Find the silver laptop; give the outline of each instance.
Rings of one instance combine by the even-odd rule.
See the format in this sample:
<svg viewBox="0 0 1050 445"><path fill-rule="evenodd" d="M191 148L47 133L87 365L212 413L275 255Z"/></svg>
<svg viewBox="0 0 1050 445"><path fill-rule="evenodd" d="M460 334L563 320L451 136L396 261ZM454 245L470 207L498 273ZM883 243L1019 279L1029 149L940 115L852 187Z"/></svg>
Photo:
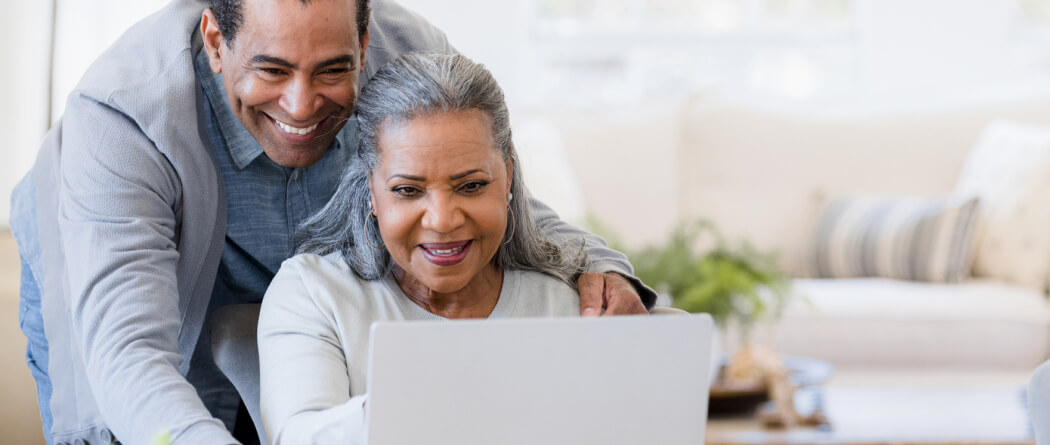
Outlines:
<svg viewBox="0 0 1050 445"><path fill-rule="evenodd" d="M434 444L438 445L547 444L583 444L622 445L653 444L703 444L711 369L712 321L708 315L682 316L534 319L375 323L372 327L367 413L370 445Z"/></svg>

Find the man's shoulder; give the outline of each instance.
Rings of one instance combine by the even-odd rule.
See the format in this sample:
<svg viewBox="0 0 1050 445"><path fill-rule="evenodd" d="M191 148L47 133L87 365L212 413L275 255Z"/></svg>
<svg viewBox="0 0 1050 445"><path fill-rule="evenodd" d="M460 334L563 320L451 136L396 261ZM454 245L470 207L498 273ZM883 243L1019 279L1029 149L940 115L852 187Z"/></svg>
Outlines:
<svg viewBox="0 0 1050 445"><path fill-rule="evenodd" d="M75 88L74 94L82 95L129 114L161 109L155 101L195 101L192 89L196 82L192 63L195 47L198 51L201 44L196 32L202 12L207 6L206 0L174 0L166 6L135 24L119 37L116 42L94 61Z"/></svg>
<svg viewBox="0 0 1050 445"><path fill-rule="evenodd" d="M449 43L445 34L417 13L406 8L393 0L372 0L372 15L369 28L369 45L366 66L366 77L369 78L385 64L403 54L420 52L427 53L450 53L456 51Z"/></svg>

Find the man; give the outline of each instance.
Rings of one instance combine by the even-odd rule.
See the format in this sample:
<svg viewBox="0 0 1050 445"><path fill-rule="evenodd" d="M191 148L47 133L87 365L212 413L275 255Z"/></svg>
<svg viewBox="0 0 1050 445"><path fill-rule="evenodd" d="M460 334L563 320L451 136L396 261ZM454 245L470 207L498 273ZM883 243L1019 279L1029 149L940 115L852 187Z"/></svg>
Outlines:
<svg viewBox="0 0 1050 445"><path fill-rule="evenodd" d="M48 443L147 443L160 432L169 432L176 444L236 443L231 433L239 404L234 389L213 366L204 321L211 310L227 304L258 302L281 262L295 250L294 227L328 200L344 166L355 159L356 129L349 119L358 89L381 65L405 52L452 52L443 34L415 15L388 1L376 1L370 17L368 0L177 0L132 28L91 67L69 99L64 120L49 133L35 166L14 192L12 222L23 263L21 326L28 337L27 361L37 381L39 400ZM592 235L587 238L591 272L579 280L584 315L642 312L655 296L631 276L630 264ZM565 236L585 235L563 223L545 206L534 202L542 225Z"/></svg>

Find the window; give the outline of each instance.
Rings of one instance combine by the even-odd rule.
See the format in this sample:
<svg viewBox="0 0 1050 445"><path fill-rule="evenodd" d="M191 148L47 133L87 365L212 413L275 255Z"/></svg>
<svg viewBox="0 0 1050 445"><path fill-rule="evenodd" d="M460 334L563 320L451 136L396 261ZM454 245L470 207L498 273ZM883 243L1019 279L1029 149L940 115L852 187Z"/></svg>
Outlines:
<svg viewBox="0 0 1050 445"><path fill-rule="evenodd" d="M595 103L614 104L635 102L656 96L675 97L694 90L714 89L797 97L809 97L851 90L857 77L855 8L852 0L535 0L533 25L537 74L529 87L540 98L559 101L567 105Z"/></svg>

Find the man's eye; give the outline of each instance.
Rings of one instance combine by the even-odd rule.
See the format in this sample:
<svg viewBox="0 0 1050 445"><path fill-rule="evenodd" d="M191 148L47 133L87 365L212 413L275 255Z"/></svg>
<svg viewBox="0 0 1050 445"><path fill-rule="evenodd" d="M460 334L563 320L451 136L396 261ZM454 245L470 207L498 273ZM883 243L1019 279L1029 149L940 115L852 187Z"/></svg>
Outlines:
<svg viewBox="0 0 1050 445"><path fill-rule="evenodd" d="M259 71L269 75L276 76L282 75L284 73L282 69L276 68L259 68Z"/></svg>
<svg viewBox="0 0 1050 445"><path fill-rule="evenodd" d="M416 187L404 186L398 186L391 189L392 192L402 197L414 197L419 195L423 192Z"/></svg>
<svg viewBox="0 0 1050 445"><path fill-rule="evenodd" d="M345 68L330 68L332 69L327 69L323 71L322 70L322 74L333 75L341 75L345 74L349 72L349 69Z"/></svg>
<svg viewBox="0 0 1050 445"><path fill-rule="evenodd" d="M488 182L482 181L471 181L460 186L459 189L461 193L469 194L473 194L480 193L488 184Z"/></svg>

